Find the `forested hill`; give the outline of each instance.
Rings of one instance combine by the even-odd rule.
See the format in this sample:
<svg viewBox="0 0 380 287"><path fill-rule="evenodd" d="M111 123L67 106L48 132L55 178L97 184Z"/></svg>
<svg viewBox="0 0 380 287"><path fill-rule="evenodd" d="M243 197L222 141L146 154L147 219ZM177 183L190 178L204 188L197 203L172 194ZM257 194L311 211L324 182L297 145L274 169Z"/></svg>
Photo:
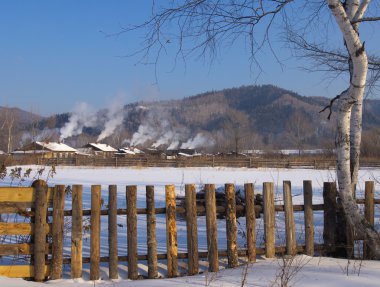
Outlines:
<svg viewBox="0 0 380 287"><path fill-rule="evenodd" d="M135 138L135 143L142 145L150 145L155 142L168 146L171 141L178 141L179 144L200 134L207 140L208 149L212 148L220 151L259 148L329 148L333 146L334 132L334 111L331 120L327 120L328 112L319 113L331 100L321 97L308 97L271 85L245 86L217 91L208 92L178 100L133 103L123 106L123 120L110 136L106 137L103 141L117 147L126 144ZM13 146L17 146L31 137L30 132L35 134L36 138L54 140L59 140L60 129L70 120L70 114L66 113L43 118L34 115L28 126L24 124L29 115L15 117L15 122L20 118L24 118L23 125L15 125L13 140ZM84 127L78 135L64 139L67 143L77 146L96 140L110 119L105 110L100 110L97 115L97 123L88 127ZM366 138L379 137L380 123L380 100L365 100L363 129L365 129ZM151 138L143 142L143 135ZM141 132L141 136L137 137L135 132ZM4 142L0 148L4 150Z"/></svg>

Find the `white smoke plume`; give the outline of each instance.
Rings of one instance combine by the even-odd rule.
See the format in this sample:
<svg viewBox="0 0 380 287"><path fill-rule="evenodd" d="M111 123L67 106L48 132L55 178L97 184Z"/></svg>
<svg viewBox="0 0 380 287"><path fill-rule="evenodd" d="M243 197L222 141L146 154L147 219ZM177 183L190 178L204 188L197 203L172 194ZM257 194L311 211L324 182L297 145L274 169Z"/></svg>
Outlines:
<svg viewBox="0 0 380 287"><path fill-rule="evenodd" d="M96 122L96 112L91 106L86 103L82 102L77 105L71 115L68 122L60 130L60 140L73 136L77 135L81 133L84 127L91 127L95 126Z"/></svg>
<svg viewBox="0 0 380 287"><path fill-rule="evenodd" d="M176 124L170 123L167 119L168 117L165 111L156 109L148 111L143 123L139 126L138 131L133 134L131 141L130 140L131 145L139 145L150 144L151 146L156 148L161 146L165 146L170 149L174 149L178 147L180 143L188 132L187 128Z"/></svg>
<svg viewBox="0 0 380 287"><path fill-rule="evenodd" d="M168 149L187 148L191 148L193 149L201 147L208 147L214 145L215 141L209 137L199 132L195 137L189 139L190 135L190 132L188 128L177 123L171 123L167 120L168 116L166 112L157 109L155 110L150 110L146 116L144 122L139 126L138 131L134 133L130 141L130 145L134 146L139 145L149 145L152 147L157 148L164 145Z"/></svg>
<svg viewBox="0 0 380 287"><path fill-rule="evenodd" d="M118 100L113 102L110 106L107 111L106 117L106 121L104 127L97 140L98 142L111 135L116 129L118 127L123 123L124 116L123 109L123 105L120 105L120 100L119 102Z"/></svg>
<svg viewBox="0 0 380 287"><path fill-rule="evenodd" d="M207 147L211 146L215 144L215 141L211 138L202 134L203 133L198 133L195 137L190 139L182 144L181 147L181 148L186 149L186 148L191 149L195 149L201 147Z"/></svg>

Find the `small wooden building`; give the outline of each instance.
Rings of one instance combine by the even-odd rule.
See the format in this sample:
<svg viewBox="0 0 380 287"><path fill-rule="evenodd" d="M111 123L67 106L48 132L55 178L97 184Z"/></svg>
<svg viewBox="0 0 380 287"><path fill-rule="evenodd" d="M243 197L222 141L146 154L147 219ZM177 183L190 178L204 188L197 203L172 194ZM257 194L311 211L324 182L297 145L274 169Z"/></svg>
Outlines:
<svg viewBox="0 0 380 287"><path fill-rule="evenodd" d="M87 154L104 157L104 158L109 157L114 157L117 152L117 149L113 148L113 147L107 144L97 143L89 143L80 148L79 150L84 153Z"/></svg>
<svg viewBox="0 0 380 287"><path fill-rule="evenodd" d="M71 158L76 156L77 150L63 143L55 142L44 142L36 141L22 147L22 148L16 150L12 152L12 155L16 157L23 157L27 156L40 155L44 158Z"/></svg>

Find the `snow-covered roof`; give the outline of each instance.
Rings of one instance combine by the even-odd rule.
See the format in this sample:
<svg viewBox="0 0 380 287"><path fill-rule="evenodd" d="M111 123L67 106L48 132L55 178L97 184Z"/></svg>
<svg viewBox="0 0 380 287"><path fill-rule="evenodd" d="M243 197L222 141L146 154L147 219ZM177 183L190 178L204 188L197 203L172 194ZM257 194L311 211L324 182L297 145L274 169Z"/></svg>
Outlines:
<svg viewBox="0 0 380 287"><path fill-rule="evenodd" d="M119 153L131 154L132 155L139 154L143 154L144 152L137 148L133 147L124 147L119 149Z"/></svg>
<svg viewBox="0 0 380 287"><path fill-rule="evenodd" d="M97 143L90 143L87 145L85 146L90 146L94 147L94 148L104 152L117 152L117 150L111 146L107 144Z"/></svg>
<svg viewBox="0 0 380 287"><path fill-rule="evenodd" d="M182 152L178 153L179 156L188 157L193 157L193 155L188 154L184 153L180 153Z"/></svg>
<svg viewBox="0 0 380 287"><path fill-rule="evenodd" d="M119 152L120 153L126 154L135 155L136 153L128 149L120 149Z"/></svg>
<svg viewBox="0 0 380 287"><path fill-rule="evenodd" d="M77 150L63 143L51 142L42 142L36 141L36 144L41 146L44 150L45 149L55 152L77 152Z"/></svg>

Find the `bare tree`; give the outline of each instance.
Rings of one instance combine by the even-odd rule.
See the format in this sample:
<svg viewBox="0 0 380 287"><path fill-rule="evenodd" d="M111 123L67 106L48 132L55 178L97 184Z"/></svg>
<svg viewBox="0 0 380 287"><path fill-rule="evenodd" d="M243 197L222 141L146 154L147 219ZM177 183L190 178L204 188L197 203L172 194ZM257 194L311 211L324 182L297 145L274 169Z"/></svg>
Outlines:
<svg viewBox="0 0 380 287"><path fill-rule="evenodd" d="M287 132L287 136L293 144L295 144L298 150L299 155L301 154L301 150L304 146L305 142L311 137L315 134L315 128L313 128L311 121L301 112L297 111L289 117L285 127Z"/></svg>
<svg viewBox="0 0 380 287"><path fill-rule="evenodd" d="M185 59L195 53L214 60L222 44L226 43L231 45L242 38L245 40L249 49L252 63L259 64L257 60L258 52L265 47L273 51L270 34L271 28L278 20L288 24L291 18L297 17L297 22L303 20L320 24L324 14L320 12L325 9L337 25L343 39L345 50L345 59L341 59L337 54L337 64L346 61L350 77L347 89L331 100L330 104L326 109L336 105L337 115L336 153L339 194L348 222L354 227L356 232L364 236L377 259L380 259L380 236L360 214L352 195L352 186L357 180L357 174L359 167L360 146L362 127L362 109L365 90L367 86L367 73L369 69L369 63L364 42L359 35L359 27L368 22L374 23L380 19L376 14L380 9L375 2L370 8L371 0L319 0L311 1L277 0L186 0L182 1L170 1L166 7L159 8L153 5L151 18L140 25L129 27L120 33L141 29L146 32L142 48L133 55L140 54L142 63L153 63L156 67L161 54L168 51L168 47L178 44L175 59ZM332 26L332 21L326 21L326 31ZM368 9L372 12L371 16L367 16ZM149 59L153 54L153 62ZM311 24L306 24L306 30ZM328 60L325 65L330 66Z"/></svg>
<svg viewBox="0 0 380 287"><path fill-rule="evenodd" d="M5 108L5 112L3 122L1 128L1 130L5 130L7 141L7 151L9 154L12 150L13 137L13 133L15 118L13 111L9 108Z"/></svg>
<svg viewBox="0 0 380 287"><path fill-rule="evenodd" d="M243 146L244 139L248 137L250 133L249 122L248 116L235 110L234 114L230 112L229 117L224 124L223 128L226 138L225 140L228 142L233 149L237 157Z"/></svg>

